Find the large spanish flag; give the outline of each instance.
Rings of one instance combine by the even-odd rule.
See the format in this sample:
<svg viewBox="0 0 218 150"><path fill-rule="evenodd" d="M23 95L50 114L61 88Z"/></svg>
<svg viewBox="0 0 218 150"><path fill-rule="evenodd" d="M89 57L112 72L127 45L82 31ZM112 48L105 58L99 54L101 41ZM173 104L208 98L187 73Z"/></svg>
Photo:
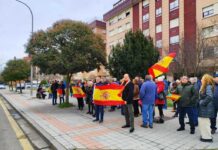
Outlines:
<svg viewBox="0 0 218 150"><path fill-rule="evenodd" d="M74 86L72 87L73 95L74 97L78 98L82 98L86 96L82 89L80 89L82 88L78 86Z"/></svg>
<svg viewBox="0 0 218 150"><path fill-rule="evenodd" d="M174 101L178 101L181 96L177 94L169 94L165 97L168 99Z"/></svg>
<svg viewBox="0 0 218 150"><path fill-rule="evenodd" d="M125 101L122 100L122 92L124 88L125 87L120 85L114 84L108 84L110 85L97 86L96 85L94 89L93 98L94 104L99 105L108 106L112 106L121 105L125 104Z"/></svg>
<svg viewBox="0 0 218 150"><path fill-rule="evenodd" d="M154 78L155 78L169 71L168 67L169 67L170 64L176 56L176 53L170 53L169 55L165 57L157 63L155 64L150 68L149 69L148 71L150 75Z"/></svg>

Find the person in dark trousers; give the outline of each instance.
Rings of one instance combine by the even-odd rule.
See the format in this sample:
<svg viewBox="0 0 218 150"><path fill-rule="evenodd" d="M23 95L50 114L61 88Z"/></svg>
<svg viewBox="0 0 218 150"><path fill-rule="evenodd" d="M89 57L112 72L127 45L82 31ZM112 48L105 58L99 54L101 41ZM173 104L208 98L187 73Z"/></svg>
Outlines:
<svg viewBox="0 0 218 150"><path fill-rule="evenodd" d="M62 80L59 86L59 88L62 92L62 95L60 95L60 104L63 103L64 103L65 90L65 86Z"/></svg>
<svg viewBox="0 0 218 150"><path fill-rule="evenodd" d="M125 74L124 77L122 85L125 86L125 87L122 93L122 99L127 103L124 106L125 119L126 123L122 128L126 128L130 127L129 133L130 131L130 133L134 132L134 123L133 106L134 89L134 84L132 83L128 74Z"/></svg>
<svg viewBox="0 0 218 150"><path fill-rule="evenodd" d="M99 121L99 123L103 123L104 117L104 106L99 105L95 105L95 115L96 119L92 121L94 122ZM104 84L101 82L101 78L100 77L96 77L96 81L95 86L101 86Z"/></svg>
<svg viewBox="0 0 218 150"><path fill-rule="evenodd" d="M84 102L83 97L79 97L77 98L78 104L78 110L81 110L82 111L84 106ZM77 86L81 88L83 90L84 89L83 85L80 80L79 80L77 84Z"/></svg>
<svg viewBox="0 0 218 150"><path fill-rule="evenodd" d="M137 117L139 116L139 103L138 105L139 99L139 88L138 81L135 79L133 79L134 89L134 96L133 100L134 112L134 116Z"/></svg>
<svg viewBox="0 0 218 150"><path fill-rule="evenodd" d="M156 79L157 93L157 97L155 101L156 106L158 106L159 113L159 117L160 117L158 121L157 119L157 123L163 123L164 121L163 117L164 118L163 108L165 104L165 95L164 88L165 90L165 85L163 81L163 77L159 77Z"/></svg>
<svg viewBox="0 0 218 150"><path fill-rule="evenodd" d="M88 87L87 85L85 89L86 93L86 102L88 105L88 110L87 114L93 114L94 109L93 100L93 83L94 82L90 81L88 83Z"/></svg>
<svg viewBox="0 0 218 150"><path fill-rule="evenodd" d="M214 92L214 97L213 101L214 99L215 112L215 116L212 118L210 118L211 126L211 133L214 134L215 134L217 129L216 124L217 115L218 111L218 74L216 74L214 78L215 83Z"/></svg>
<svg viewBox="0 0 218 150"><path fill-rule="evenodd" d="M194 87L189 81L187 76L183 76L181 79L181 85L178 86L176 92L176 94L179 94L181 96L179 100L178 99L179 113L179 120L180 128L177 129L177 131L181 131L185 130L185 126L184 119L187 112L189 118L190 126L191 129L190 134L194 134L195 132L194 115L194 108L196 104L196 101L198 97L198 94Z"/></svg>
<svg viewBox="0 0 218 150"><path fill-rule="evenodd" d="M58 86L58 82L55 80L52 84L51 86L52 96L53 94L52 99L52 104L55 105L57 104L57 92Z"/></svg>

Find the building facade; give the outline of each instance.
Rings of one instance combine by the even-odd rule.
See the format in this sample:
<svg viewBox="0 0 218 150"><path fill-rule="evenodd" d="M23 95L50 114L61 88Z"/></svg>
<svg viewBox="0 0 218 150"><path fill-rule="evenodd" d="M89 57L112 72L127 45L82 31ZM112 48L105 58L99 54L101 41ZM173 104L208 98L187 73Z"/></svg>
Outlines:
<svg viewBox="0 0 218 150"><path fill-rule="evenodd" d="M178 55L180 50L187 50L191 54L196 53L196 42L198 35L199 29L205 32L214 32L210 34L216 34L218 28L214 25L217 20L218 4L218 0L120 0L115 4L111 10L104 15L104 21L106 22L107 36L106 35L107 45L106 43L107 54L109 55L112 48L114 46L118 43L122 44L125 37L125 33L130 30L134 31L138 30L142 30L145 36L150 36L153 40L154 44L160 52L161 56L165 56L170 52L176 52ZM195 61L197 58L190 56L190 60ZM218 53L216 47L212 50L211 46L211 51ZM209 54L205 50L204 54ZM218 54L213 55L214 56Z"/></svg>

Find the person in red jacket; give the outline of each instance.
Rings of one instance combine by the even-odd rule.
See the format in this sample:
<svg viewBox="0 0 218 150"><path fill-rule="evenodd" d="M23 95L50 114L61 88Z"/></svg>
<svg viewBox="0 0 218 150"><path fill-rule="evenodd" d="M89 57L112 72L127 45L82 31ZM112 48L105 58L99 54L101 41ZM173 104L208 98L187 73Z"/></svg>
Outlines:
<svg viewBox="0 0 218 150"><path fill-rule="evenodd" d="M157 97L155 103L157 107L158 105L159 114L160 118L159 122L160 121L162 124L164 115L163 112L163 107L165 104L165 99L164 101L165 96L164 91L164 84L163 79L164 78L160 77L155 80L157 87Z"/></svg>

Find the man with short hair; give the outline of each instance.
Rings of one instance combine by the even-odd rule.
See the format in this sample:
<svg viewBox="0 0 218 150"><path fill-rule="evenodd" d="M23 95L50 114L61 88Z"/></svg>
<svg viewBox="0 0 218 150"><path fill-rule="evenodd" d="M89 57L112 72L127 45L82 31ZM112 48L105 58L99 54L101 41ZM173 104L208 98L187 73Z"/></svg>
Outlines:
<svg viewBox="0 0 218 150"><path fill-rule="evenodd" d="M185 126L184 119L187 112L189 120L190 124L190 128L191 128L190 134L194 134L195 132L194 115L194 108L196 104L196 99L197 101L198 96L197 92L194 86L190 83L188 78L187 76L183 76L182 78L181 76L181 85L178 86L176 90L176 94L178 94L181 96L178 101L179 115L179 120L180 128L177 129L177 131L181 131L185 130Z"/></svg>
<svg viewBox="0 0 218 150"><path fill-rule="evenodd" d="M148 123L150 128L153 128L153 115L155 100L157 92L157 88L156 84L152 81L152 77L150 75L146 75L145 77L145 81L142 85L142 86L140 90L140 97L142 101L142 109L143 125L142 123L141 127L148 128Z"/></svg>
<svg viewBox="0 0 218 150"><path fill-rule="evenodd" d="M122 99L127 103L124 106L124 111L126 123L127 124L121 127L124 128L130 127L129 133L130 131L130 133L134 132L134 123L133 106L134 89L134 84L132 83L128 74L125 74L123 80L124 78L124 82L122 83L123 87L124 85L125 87L122 93Z"/></svg>

